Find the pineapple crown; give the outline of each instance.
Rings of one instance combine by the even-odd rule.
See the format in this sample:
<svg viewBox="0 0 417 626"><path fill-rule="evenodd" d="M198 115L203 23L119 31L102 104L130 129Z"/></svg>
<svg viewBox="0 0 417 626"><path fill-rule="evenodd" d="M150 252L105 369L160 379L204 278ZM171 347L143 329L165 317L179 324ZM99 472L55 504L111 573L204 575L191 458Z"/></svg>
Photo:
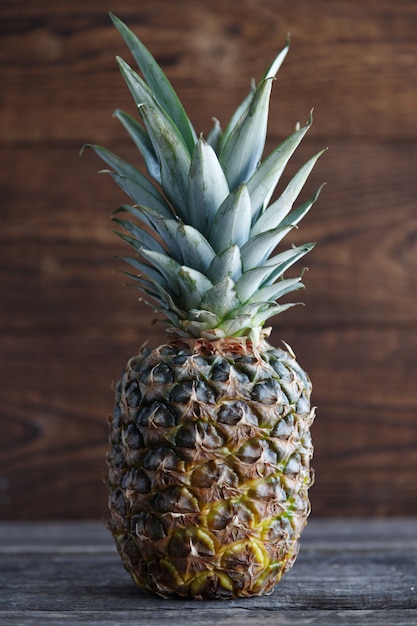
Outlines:
<svg viewBox="0 0 417 626"><path fill-rule="evenodd" d="M117 59L123 77L136 103L143 124L123 111L116 110L114 114L124 127L143 156L148 177L106 148L95 145L90 146L112 169L107 171L134 203L118 207L112 218L122 230L118 235L135 250L136 255L122 257L135 271L127 273L170 323L174 332L195 338L217 339L230 336L249 336L256 346L265 332L263 327L266 320L298 303L279 304L277 300L286 294L303 287L302 276L284 279L284 272L314 247L312 242L273 254L277 246L289 231L304 217L318 197L321 187L305 202L293 210L293 205L322 151L315 155L299 169L278 198L269 203L287 163L311 125L312 115L304 127L299 127L261 162L266 137L269 102L273 80L288 51L288 41L265 73L258 85L252 84L249 94L236 110L224 131L217 120L207 138L197 135L174 89L152 55L128 27L114 15L110 14L112 21L126 42L142 74L142 79L123 59Z"/></svg>

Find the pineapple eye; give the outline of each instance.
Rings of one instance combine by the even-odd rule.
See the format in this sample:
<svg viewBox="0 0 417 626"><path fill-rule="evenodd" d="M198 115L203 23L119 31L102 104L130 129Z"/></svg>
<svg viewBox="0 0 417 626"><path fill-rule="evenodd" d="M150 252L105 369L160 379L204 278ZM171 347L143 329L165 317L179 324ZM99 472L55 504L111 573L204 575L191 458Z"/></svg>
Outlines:
<svg viewBox="0 0 417 626"><path fill-rule="evenodd" d="M208 532L201 529L187 529L189 530L179 529L173 535L169 547L170 555L174 558L182 558L192 556L197 557L200 555L207 555L211 556L215 554L214 542L208 533Z"/></svg>
<svg viewBox="0 0 417 626"><path fill-rule="evenodd" d="M185 513L183 514L199 512L199 505L197 499L190 490L185 487L169 486L157 494L154 501L154 507L156 511L163 513Z"/></svg>
<svg viewBox="0 0 417 626"><path fill-rule="evenodd" d="M140 391L139 386L136 380L133 380L126 389L125 394L126 402L129 407L137 407L140 403L141 399L141 395Z"/></svg>
<svg viewBox="0 0 417 626"><path fill-rule="evenodd" d="M243 463L252 464L257 462L261 458L263 453L263 449L262 442L256 439L252 439L241 446L236 455Z"/></svg>
<svg viewBox="0 0 417 626"><path fill-rule="evenodd" d="M233 509L230 501L222 501L212 507L207 517L207 523L209 528L213 530L221 530L227 527L230 521L233 517Z"/></svg>
<svg viewBox="0 0 417 626"><path fill-rule="evenodd" d="M144 406L139 410L135 416L135 421L138 426L149 427L156 427L169 428L175 426L176 422L176 417L173 411L171 411L167 405L158 402L154 402Z"/></svg>
<svg viewBox="0 0 417 626"><path fill-rule="evenodd" d="M142 540L157 541L164 538L166 535L164 528L160 520L156 516L146 512L142 512L132 517L131 523L137 537Z"/></svg>
<svg viewBox="0 0 417 626"><path fill-rule="evenodd" d="M288 439L294 431L294 415L290 414L286 416L279 419L275 427L271 433L271 437L276 437L284 440Z"/></svg>
<svg viewBox="0 0 417 626"><path fill-rule="evenodd" d="M192 472L191 483L195 487L206 488L217 487L221 489L225 487L230 488L234 488L238 487L239 481L237 474L229 467L224 463L217 463L214 461L210 461L210 462L199 467Z"/></svg>
<svg viewBox="0 0 417 626"><path fill-rule="evenodd" d="M215 381L224 382L229 381L230 371L230 365L226 359L221 359L216 362L213 367L211 371L211 379Z"/></svg>
<svg viewBox="0 0 417 626"><path fill-rule="evenodd" d="M296 476L301 473L302 469L301 457L298 453L294 453L289 459L284 470L284 474L288 476Z"/></svg>
<svg viewBox="0 0 417 626"><path fill-rule="evenodd" d="M247 403L240 400L236 401L226 401L222 403L218 412L217 419L218 422L229 426L233 426L239 423L247 423L256 426L258 425L258 418L251 410Z"/></svg>
<svg viewBox="0 0 417 626"><path fill-rule="evenodd" d="M176 446L180 448L196 448L196 429L195 424L191 423L187 423L181 427L176 436Z"/></svg>
<svg viewBox="0 0 417 626"><path fill-rule="evenodd" d="M134 424L130 424L127 428L122 431L122 440L125 445L129 448L133 450L137 450L138 449L143 448L144 444L143 438L141 434Z"/></svg>
<svg viewBox="0 0 417 626"><path fill-rule="evenodd" d="M168 384L174 381L174 375L170 367L165 363L161 363L156 366L151 370L150 375L150 383L159 384Z"/></svg>
<svg viewBox="0 0 417 626"><path fill-rule="evenodd" d="M249 542L237 542L226 550L222 558L222 566L229 570L238 573L242 572L243 573L248 571L248 568L255 569L265 567L269 560L267 555L260 545L254 541Z"/></svg>
<svg viewBox="0 0 417 626"><path fill-rule="evenodd" d="M121 484L122 488L129 490L133 490L141 494L144 494L148 492L150 488L150 482L146 475L140 470L130 470L124 474Z"/></svg>
<svg viewBox="0 0 417 626"><path fill-rule="evenodd" d="M126 503L123 496L122 490L119 489L112 492L110 499L111 505L113 510L120 515L126 515L127 510Z"/></svg>
<svg viewBox="0 0 417 626"><path fill-rule="evenodd" d="M252 399L265 405L281 404L288 401L285 396L278 381L274 379L269 380L255 385L252 391Z"/></svg>
<svg viewBox="0 0 417 626"><path fill-rule="evenodd" d="M198 380L196 381L188 381L177 384L173 389L171 393L170 400L172 402L180 404L187 404L192 401L194 401L203 404L215 404L215 397L214 392L202 381Z"/></svg>

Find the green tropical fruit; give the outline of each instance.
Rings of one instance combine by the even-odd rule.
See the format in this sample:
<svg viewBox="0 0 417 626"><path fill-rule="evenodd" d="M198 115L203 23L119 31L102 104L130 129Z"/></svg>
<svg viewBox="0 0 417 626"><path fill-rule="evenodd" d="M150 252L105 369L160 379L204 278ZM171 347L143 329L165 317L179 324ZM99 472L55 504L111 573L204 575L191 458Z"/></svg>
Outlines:
<svg viewBox="0 0 417 626"><path fill-rule="evenodd" d="M321 189L294 208L300 192L321 152L301 167L275 200L271 200L285 167L312 123L311 116L262 161L266 136L269 100L273 80L287 53L288 42L257 85L253 86L223 131L217 119L207 138L198 137L169 81L147 49L118 17L110 17L130 48L142 76L119 58L119 67L138 107L138 119L118 110L115 114L140 150L147 169L147 176L106 148L91 146L110 168L109 173L132 200L113 213L119 235L134 251L124 259L132 268L128 276L167 322L167 341L156 348L145 347L129 361L116 388L115 408L110 419L109 484L110 528L125 567L140 587L166 597L174 595L196 599L241 597L269 593L296 559L300 535L311 509L307 492L312 482L310 427L315 416L310 404L311 382L288 346L278 349L268 344L269 329L264 326L268 319L295 305L277 300L302 286L302 275L286 278L286 271L313 248L314 243L278 248L285 236L301 221L316 200Z"/></svg>

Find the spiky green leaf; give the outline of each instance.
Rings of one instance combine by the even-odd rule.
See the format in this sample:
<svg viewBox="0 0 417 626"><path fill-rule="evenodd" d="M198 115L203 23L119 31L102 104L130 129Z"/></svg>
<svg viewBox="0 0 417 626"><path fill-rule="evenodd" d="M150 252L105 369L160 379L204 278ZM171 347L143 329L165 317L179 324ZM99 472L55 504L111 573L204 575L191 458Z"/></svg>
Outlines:
<svg viewBox="0 0 417 626"><path fill-rule="evenodd" d="M311 116L306 126L297 130L285 140L265 158L248 181L248 190L251 198L252 208L252 221L255 223L259 215L266 208L288 162L310 127L312 122Z"/></svg>
<svg viewBox="0 0 417 626"><path fill-rule="evenodd" d="M172 219L165 219L144 207L140 210L146 217L148 222L166 245L170 255L174 257L181 264L186 265L201 272L205 273L215 257L215 253L212 247L200 232L191 226L184 224L180 221Z"/></svg>
<svg viewBox="0 0 417 626"><path fill-rule="evenodd" d="M169 292L173 298L177 297L178 299L181 290L179 284L178 276L181 266L178 262L162 253L145 249L141 249L140 251L145 260L161 273L165 280Z"/></svg>
<svg viewBox="0 0 417 626"><path fill-rule="evenodd" d="M265 79L259 85L254 93L249 107L244 115L238 120L237 124L232 130L226 140L219 158L229 184L230 189L234 189L242 183L247 182L257 168L263 152L265 144L269 106L269 101L273 79Z"/></svg>
<svg viewBox="0 0 417 626"><path fill-rule="evenodd" d="M176 238L181 251L183 263L184 264L205 274L216 255L212 247L202 234L196 229L191 226L179 223L176 230Z"/></svg>
<svg viewBox="0 0 417 626"><path fill-rule="evenodd" d="M152 284L163 285L161 286L167 287L166 281L163 275L157 270L153 267L147 264L142 262L138 259L133 257L125 256L120 258L129 264L141 274L143 274L147 276Z"/></svg>
<svg viewBox="0 0 417 626"><path fill-rule="evenodd" d="M172 212L169 206L160 193L144 175L133 166L116 155L111 151L101 146L95 145L90 145L89 147L115 171L108 172L121 188L138 204L144 204L167 216L172 216Z"/></svg>
<svg viewBox="0 0 417 626"><path fill-rule="evenodd" d="M212 128L207 136L207 144L211 146L217 155L219 152L219 148L222 140L223 134L219 120L213 117L213 126Z"/></svg>
<svg viewBox="0 0 417 626"><path fill-rule="evenodd" d="M253 98L254 93L256 89L255 83L252 79L250 90L243 100L235 110L228 123L221 137L216 150L217 154L220 154L225 144L233 130L238 124L240 119L244 117L247 113Z"/></svg>
<svg viewBox="0 0 417 626"><path fill-rule="evenodd" d="M210 289L207 292L202 300L201 304L202 308L205 308L217 315L221 319L227 315L228 313L239 305L239 301L236 294L234 282L229 277L225 277L222 281L218 283Z"/></svg>
<svg viewBox="0 0 417 626"><path fill-rule="evenodd" d="M241 252L243 271L245 272L261 265L262 265L278 244L293 227L291 224L286 226L281 226L253 237L242 247Z"/></svg>
<svg viewBox="0 0 417 626"><path fill-rule="evenodd" d="M281 224L285 218L290 212L294 203L318 159L323 153L323 150L313 157L299 169L295 176L291 180L279 198L260 216L251 229L251 236L255 235L274 228ZM290 223L294 223L293 218Z"/></svg>
<svg viewBox="0 0 417 626"><path fill-rule="evenodd" d="M130 115L118 109L114 113L114 115L122 124L127 131L144 158L147 170L151 177L161 184L161 176L159 160L158 159L148 133L139 123L139 122Z"/></svg>
<svg viewBox="0 0 417 626"><path fill-rule="evenodd" d="M304 286L301 282L301 277L296 277L298 278L286 279L262 288L251 297L248 302L249 304L258 302L260 303L273 302L284 295L298 289L302 289Z"/></svg>
<svg viewBox="0 0 417 626"><path fill-rule="evenodd" d="M229 193L229 187L225 176L216 154L211 146L201 137L196 145L193 155L189 172L188 204L189 208L189 222L202 233L207 234L218 209Z"/></svg>
<svg viewBox="0 0 417 626"><path fill-rule="evenodd" d="M220 253L234 245L241 247L248 240L251 224L251 209L250 198L245 184L243 184L228 195L217 211L212 224L208 238L216 252Z"/></svg>
<svg viewBox="0 0 417 626"><path fill-rule="evenodd" d="M300 302L295 302L297 303L276 304L270 306L264 311L260 311L254 315L252 322L254 327L261 327L265 321L276 315L280 314L285 311L295 306L303 304Z"/></svg>
<svg viewBox="0 0 417 626"><path fill-rule="evenodd" d="M181 292L181 305L187 310L194 308L202 308L201 305L202 300L207 292L213 287L212 283L201 273L191 268L185 266L181 266L178 276Z"/></svg>
<svg viewBox="0 0 417 626"><path fill-rule="evenodd" d="M272 283L283 275L285 271L306 254L314 247L314 244L305 244L305 245L292 248L275 256L263 265L250 270L244 273L236 283L236 291L241 302L245 303L259 290L260 286Z"/></svg>
<svg viewBox="0 0 417 626"><path fill-rule="evenodd" d="M118 224L128 232L144 247L148 249L157 251L162 253L166 253L165 252L161 245L147 231L142 228L131 221L114 217L113 216L113 221Z"/></svg>
<svg viewBox="0 0 417 626"><path fill-rule="evenodd" d="M238 280L242 273L242 265L240 252L240 248L236 245L232 245L219 255L216 255L207 271L207 277L215 284L221 282L225 277L229 277L234 281Z"/></svg>
<svg viewBox="0 0 417 626"><path fill-rule="evenodd" d="M124 39L141 71L147 83L162 107L167 111L179 130L191 154L195 143L197 140L195 132L189 119L174 89L159 65L151 54L136 36L121 20L111 13L109 14L114 24Z"/></svg>
<svg viewBox="0 0 417 626"><path fill-rule="evenodd" d="M290 44L290 40L288 35L287 39L286 44L282 50L278 54L273 61L265 73L262 79L274 78L279 70L288 53Z"/></svg>
<svg viewBox="0 0 417 626"><path fill-rule="evenodd" d="M290 225L295 225L299 223L305 216L308 212L312 206L317 200L324 185L323 183L310 198L305 202L295 209L290 213L281 221L281 225L285 227L285 226Z"/></svg>
<svg viewBox="0 0 417 626"><path fill-rule="evenodd" d="M161 166L161 179L163 188L168 198L183 221L187 221L188 212L187 208L188 202L188 181L191 162L191 158L182 142L178 141L178 136L164 116L161 115L156 106L140 105L139 109L159 158Z"/></svg>

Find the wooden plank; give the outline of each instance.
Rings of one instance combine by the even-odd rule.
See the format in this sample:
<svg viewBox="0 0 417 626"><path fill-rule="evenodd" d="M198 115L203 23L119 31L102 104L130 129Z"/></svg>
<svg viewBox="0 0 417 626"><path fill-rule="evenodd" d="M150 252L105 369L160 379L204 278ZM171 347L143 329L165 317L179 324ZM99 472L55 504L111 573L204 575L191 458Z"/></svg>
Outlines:
<svg viewBox="0 0 417 626"><path fill-rule="evenodd" d="M145 41L163 65L176 87L198 131L207 131L215 114L224 124L247 90L251 76L259 77L284 41L287 32L292 32L293 44L288 62L278 84L283 96L273 113L272 124L282 134L299 119L305 119L311 107L315 106L318 123L312 132L328 135L415 137L414 90L417 74L415 33L417 25L416 7L414 1L367 0L363 2L329 4L324 0L317 0L313 8L308 0L293 5L281 0L268 0L254 14L252 1L244 0L237 5L233 0L196 3L185 0L175 7L167 0L157 3L147 0L133 11L129 2L118 2L117 11ZM122 130L109 117L115 107L131 107L130 99L120 78L114 60L116 54L128 55L122 41L111 25L101 1L93 0L87 7L79 3L61 3L59 10L51 12L49 3L26 2L24 15L13 2L2 2L2 48L0 53L1 81L9 87L3 98L2 123L3 139L9 142L74 139L81 142L122 136ZM26 103L30 92L30 107Z"/></svg>
<svg viewBox="0 0 417 626"><path fill-rule="evenodd" d="M39 624L51 625L62 624L69 626L77 626L85 623L91 626L118 626L124 624L138 624L164 626L172 626L173 618L177 619L179 624L183 623L206 626L215 624L219 626L235 626L239 624L247 624L251 626L359 626L371 626L415 626L417 618L417 610L411 609L405 609L384 611L375 610L305 611L287 612L253 611L242 609L231 612L226 608L222 610L212 610L196 614L187 610L176 610L174 617L172 611L166 611L155 614L150 611L143 615L136 610L128 611L110 611L103 615L103 612L91 610L66 612L58 611L32 611L28 612L14 611L9 611L1 617L3 626L31 626Z"/></svg>
<svg viewBox="0 0 417 626"><path fill-rule="evenodd" d="M231 612L224 609L220 611L211 611L208 615L202 611L198 615L179 610L175 611L175 618L185 623L194 625L218 624L218 626L234 626L238 623L254 626L332 626L393 626L415 626L417 618L417 611L410 609L383 611L302 611L271 614L271 611L252 611L243 609ZM65 626L77 626L81 624L88 624L92 626L120 626L124 624L140 624L164 626L172 626L173 613L169 611L163 614L151 612L141 615L136 611L111 611L105 617L101 612L93 611L74 611L67 613L56 611L33 611L29 613L23 613L19 611L10 611L4 617L2 622L3 626L32 626L36 624L65 624Z"/></svg>

